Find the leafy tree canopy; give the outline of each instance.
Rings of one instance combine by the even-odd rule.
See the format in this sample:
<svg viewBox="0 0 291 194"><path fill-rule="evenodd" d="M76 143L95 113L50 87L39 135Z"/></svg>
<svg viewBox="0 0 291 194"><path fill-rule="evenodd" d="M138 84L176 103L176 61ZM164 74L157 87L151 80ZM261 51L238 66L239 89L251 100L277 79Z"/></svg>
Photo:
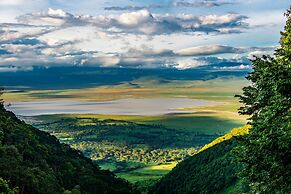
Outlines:
<svg viewBox="0 0 291 194"><path fill-rule="evenodd" d="M290 128L291 80L291 7L286 14L287 20L285 28L281 33L280 46L275 52L274 57L266 56L253 60L253 72L246 77L252 83L250 86L243 88L243 94L238 96L244 105L239 112L245 115L250 115L250 124L252 127L248 135L244 136L238 149L236 150L238 159L242 163L244 167L241 174L245 181L250 187L253 193L290 193L291 189L290 179L291 181L291 167L290 163L291 159L290 150Z"/></svg>

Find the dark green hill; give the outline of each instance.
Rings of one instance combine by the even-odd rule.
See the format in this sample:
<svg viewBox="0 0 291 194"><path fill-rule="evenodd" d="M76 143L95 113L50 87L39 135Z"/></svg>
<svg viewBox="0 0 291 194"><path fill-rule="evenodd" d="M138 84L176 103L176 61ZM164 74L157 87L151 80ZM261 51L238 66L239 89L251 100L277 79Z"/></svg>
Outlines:
<svg viewBox="0 0 291 194"><path fill-rule="evenodd" d="M232 187L238 183L238 179L235 173L238 171L239 167L234 161L231 150L233 149L236 144L236 141L233 137L232 139L225 141L215 145L207 150L203 151L196 155L191 157L180 163L168 174L159 181L154 187L150 193L155 194L207 194L222 193ZM239 190L233 193L241 193Z"/></svg>
<svg viewBox="0 0 291 194"><path fill-rule="evenodd" d="M29 125L20 120L11 112L6 111L0 103L0 193L6 193L8 188L16 190L20 193L27 193L31 194L44 193L108 193L112 194L117 193L132 193L130 185L126 182L115 177L111 172L101 170L88 159L83 156L80 152L70 148L68 145L60 144L56 138Z"/></svg>

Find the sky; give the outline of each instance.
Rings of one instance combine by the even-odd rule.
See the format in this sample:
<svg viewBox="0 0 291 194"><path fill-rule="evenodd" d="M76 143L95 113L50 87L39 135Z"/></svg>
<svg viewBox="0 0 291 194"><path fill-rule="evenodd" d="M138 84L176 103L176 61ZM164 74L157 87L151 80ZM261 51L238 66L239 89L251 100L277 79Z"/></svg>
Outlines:
<svg viewBox="0 0 291 194"><path fill-rule="evenodd" d="M283 14L290 6L290 0L156 0L44 0L0 0L0 72L17 71L29 71L38 66L44 67L61 66L83 66L145 68L167 68L188 69L226 61L248 64L248 59L255 55L270 54L278 47L280 36L279 32L283 30L285 19ZM250 65L239 65L235 68L241 69L250 68Z"/></svg>

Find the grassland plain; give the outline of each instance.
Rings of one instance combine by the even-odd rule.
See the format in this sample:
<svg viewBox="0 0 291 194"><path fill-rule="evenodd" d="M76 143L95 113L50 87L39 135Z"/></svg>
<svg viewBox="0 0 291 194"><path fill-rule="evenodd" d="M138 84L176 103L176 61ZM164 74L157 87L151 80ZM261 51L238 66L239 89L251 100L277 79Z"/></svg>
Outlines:
<svg viewBox="0 0 291 194"><path fill-rule="evenodd" d="M246 81L240 78L234 77L219 78L205 81L199 80L194 81L180 80L179 81L173 80L168 81L160 80L157 78L148 77L140 79L131 82L123 83L116 85L94 87L92 88L73 89L53 90L28 90L11 90L6 91L3 97L7 102L42 100L51 99L49 100L68 99L86 101L107 101L128 98L171 98L180 97L196 99L200 99L214 101L222 101L224 102L233 101L234 94L240 93L242 87L246 85Z"/></svg>

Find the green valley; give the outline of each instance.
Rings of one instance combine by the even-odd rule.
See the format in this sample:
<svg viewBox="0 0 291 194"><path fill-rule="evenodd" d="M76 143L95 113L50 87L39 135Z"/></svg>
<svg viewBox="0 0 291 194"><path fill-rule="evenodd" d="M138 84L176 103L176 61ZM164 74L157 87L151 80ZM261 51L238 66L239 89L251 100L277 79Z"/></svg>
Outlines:
<svg viewBox="0 0 291 194"><path fill-rule="evenodd" d="M243 120L236 120L219 116L215 116L208 113L196 113L194 114L186 114L151 116L105 115L48 115L29 117L22 117L28 122L32 124L36 127L57 137L61 142L69 144L70 146L83 152L85 156L89 157L103 169L107 169L115 173L119 177L124 178L137 186L141 190L146 189L166 174L179 162L195 154L201 147L222 135L229 132L232 128L240 126L244 124ZM207 127L204 123L208 123Z"/></svg>

